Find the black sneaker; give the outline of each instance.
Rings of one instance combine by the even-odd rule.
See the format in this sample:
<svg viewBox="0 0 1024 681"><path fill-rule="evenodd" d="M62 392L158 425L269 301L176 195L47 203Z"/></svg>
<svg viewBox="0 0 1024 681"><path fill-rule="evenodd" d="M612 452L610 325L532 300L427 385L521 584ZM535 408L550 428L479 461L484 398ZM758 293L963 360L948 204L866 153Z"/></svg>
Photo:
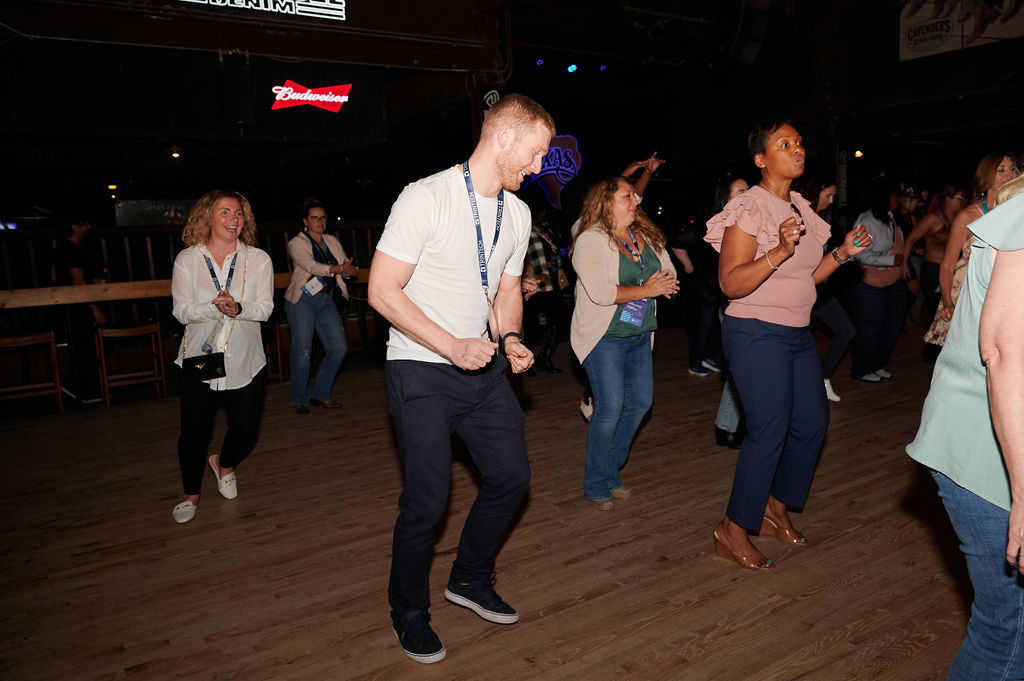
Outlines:
<svg viewBox="0 0 1024 681"><path fill-rule="evenodd" d="M393 631L405 653L412 659L418 662L428 664L438 662L444 659L446 655L445 648L429 624L430 616L428 610L416 610L403 613L390 612L393 622Z"/></svg>
<svg viewBox="0 0 1024 681"><path fill-rule="evenodd" d="M446 599L453 603L470 609L484 619L498 624L513 624L519 620L519 614L496 593L493 587L495 577L493 573L490 578L481 580L466 582L449 582L445 592Z"/></svg>

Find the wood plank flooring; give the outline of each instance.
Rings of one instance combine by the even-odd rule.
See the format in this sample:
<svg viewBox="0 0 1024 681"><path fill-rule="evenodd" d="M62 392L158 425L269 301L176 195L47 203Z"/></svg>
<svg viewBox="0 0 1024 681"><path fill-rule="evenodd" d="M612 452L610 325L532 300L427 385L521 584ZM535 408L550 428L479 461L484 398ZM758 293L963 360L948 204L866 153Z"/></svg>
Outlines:
<svg viewBox="0 0 1024 681"><path fill-rule="evenodd" d="M383 392L383 372L365 357L351 357L334 390L346 409L298 417L288 407L287 384L270 385L260 443L239 471L239 499L220 499L209 476L196 520L179 527L169 515L181 492L176 457L178 403L145 395L116 407L0 421L3 469L0 490L0 678L14 680L389 680L712 680L914 681L943 678L965 630L970 589L953 534L927 475L902 450L914 436L932 368L919 359L921 329L912 326L891 366L896 378L876 385L850 382L847 359L833 381L843 401L831 407L832 423L805 512L793 516L813 545L787 549L770 537L754 539L779 565L768 573L749 572L714 556L711 535L727 501L736 453L714 445L712 427L721 379L688 375L684 333L669 328L657 336L655 404L633 447L624 477L637 494L605 514L584 503L581 490L586 428L578 412L580 390L571 373L512 379L525 407L533 481L520 518L499 556L497 589L523 616L513 627L490 624L443 600L443 591L463 521L477 491L471 466L462 457L454 467L450 514L440 533L431 577L433 625L449 650L447 660L427 667L405 658L391 632L385 589L401 478ZM561 344L555 363L568 369L568 347Z"/></svg>

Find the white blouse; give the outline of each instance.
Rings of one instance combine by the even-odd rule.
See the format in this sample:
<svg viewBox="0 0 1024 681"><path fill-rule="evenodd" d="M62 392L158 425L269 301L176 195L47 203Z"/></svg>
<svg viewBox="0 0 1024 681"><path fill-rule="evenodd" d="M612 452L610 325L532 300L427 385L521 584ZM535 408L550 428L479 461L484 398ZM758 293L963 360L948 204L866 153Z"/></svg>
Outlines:
<svg viewBox="0 0 1024 681"><path fill-rule="evenodd" d="M172 278L173 316L187 327L175 364L181 366L184 358L203 354L202 345L210 338L214 352L225 352L225 377L206 381L212 390L230 390L247 386L266 364L260 322L267 320L273 309L274 276L272 262L268 254L257 248L246 246L239 240L235 253L227 255L220 267L204 245L189 247L179 253L175 260ZM221 313L212 302L218 292L203 256L208 257L221 286L225 283L233 261L237 260L229 291L242 307L241 313L233 319Z"/></svg>

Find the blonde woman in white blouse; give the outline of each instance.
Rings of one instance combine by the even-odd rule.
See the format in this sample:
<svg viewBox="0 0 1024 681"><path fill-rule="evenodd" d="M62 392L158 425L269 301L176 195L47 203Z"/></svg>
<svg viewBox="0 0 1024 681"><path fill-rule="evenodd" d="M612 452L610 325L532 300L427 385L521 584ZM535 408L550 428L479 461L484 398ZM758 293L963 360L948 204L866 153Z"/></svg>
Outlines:
<svg viewBox="0 0 1024 681"><path fill-rule="evenodd" d="M208 464L217 480L219 493L228 500L237 497L235 468L252 450L256 440L263 402L266 371L260 323L268 318L273 308L273 267L268 254L254 246L256 231L251 207L245 197L233 191L215 190L202 196L193 208L181 237L188 247L176 256L172 278L173 315L186 327L176 363L181 368L186 358L215 353L224 354L224 377L202 381L180 374L181 431L177 447L185 498L173 508L173 519L179 523L189 522L196 515L204 469ZM228 427L220 453L206 457L218 403L225 407Z"/></svg>

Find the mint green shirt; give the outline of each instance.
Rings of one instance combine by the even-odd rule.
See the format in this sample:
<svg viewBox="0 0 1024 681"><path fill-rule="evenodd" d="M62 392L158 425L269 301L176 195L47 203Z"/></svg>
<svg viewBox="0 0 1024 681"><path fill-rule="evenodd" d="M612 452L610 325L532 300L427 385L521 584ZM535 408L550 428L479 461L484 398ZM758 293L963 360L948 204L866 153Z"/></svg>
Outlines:
<svg viewBox="0 0 1024 681"><path fill-rule="evenodd" d="M907 452L915 460L947 476L961 487L1002 508L1009 510L1011 499L1008 475L992 423L988 400L986 368L982 361L979 344L980 317L991 276L996 250L1010 251L1024 248L1024 195L1018 195L968 226L975 236L965 281L956 306L945 345L936 362L930 390L924 405L921 424L915 440L907 446Z"/></svg>

